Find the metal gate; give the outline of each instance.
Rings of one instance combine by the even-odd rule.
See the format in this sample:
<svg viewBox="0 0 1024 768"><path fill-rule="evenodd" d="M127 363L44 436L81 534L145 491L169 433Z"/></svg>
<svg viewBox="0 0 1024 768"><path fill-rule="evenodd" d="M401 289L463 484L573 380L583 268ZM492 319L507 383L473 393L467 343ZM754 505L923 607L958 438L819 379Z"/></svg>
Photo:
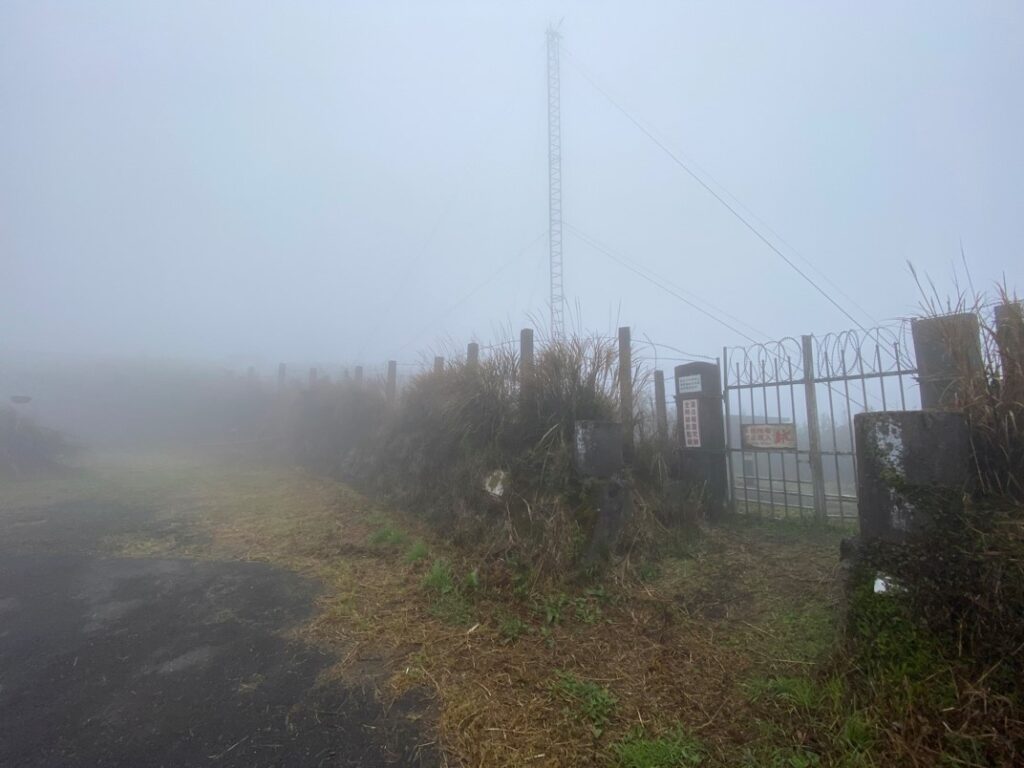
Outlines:
<svg viewBox="0 0 1024 768"><path fill-rule="evenodd" d="M726 348L723 353L723 392L731 506L736 512L781 518L808 517L855 521L857 517L853 418L856 413L872 410L902 410L919 408L920 398L908 322L897 326L787 339L748 347Z"/></svg>

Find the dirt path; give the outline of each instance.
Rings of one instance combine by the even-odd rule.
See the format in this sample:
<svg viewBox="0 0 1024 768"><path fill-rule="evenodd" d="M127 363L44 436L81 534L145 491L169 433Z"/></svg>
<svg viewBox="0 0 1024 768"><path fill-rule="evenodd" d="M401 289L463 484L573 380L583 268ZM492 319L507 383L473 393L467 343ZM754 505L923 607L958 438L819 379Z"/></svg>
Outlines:
<svg viewBox="0 0 1024 768"><path fill-rule="evenodd" d="M166 523L153 510L92 501L22 506L15 500L0 507L0 766L415 766L436 764L415 721L423 704L414 690L384 710L372 689L321 682L323 673L338 661L336 654L310 644L291 631L311 618L320 586L316 581L264 563L109 557L95 554L111 536L149 531L166 532Z"/></svg>

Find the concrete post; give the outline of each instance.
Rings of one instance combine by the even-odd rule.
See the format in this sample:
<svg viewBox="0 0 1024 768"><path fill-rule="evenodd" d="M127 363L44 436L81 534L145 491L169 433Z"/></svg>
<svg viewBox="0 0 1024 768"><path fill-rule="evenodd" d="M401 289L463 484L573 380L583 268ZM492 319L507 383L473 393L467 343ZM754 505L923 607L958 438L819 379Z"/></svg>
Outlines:
<svg viewBox="0 0 1024 768"><path fill-rule="evenodd" d="M443 373L444 369L444 356L435 356L434 361L434 373L438 374Z"/></svg>
<svg viewBox="0 0 1024 768"><path fill-rule="evenodd" d="M634 444L634 421L631 344L631 335L629 327L620 327L618 331L618 357L619 365L618 369L620 396L620 420L623 425L623 449L628 462L632 459Z"/></svg>
<svg viewBox="0 0 1024 768"><path fill-rule="evenodd" d="M396 402L397 388L397 361L391 360L387 362L387 374L385 394L388 401L392 403Z"/></svg>
<svg viewBox="0 0 1024 768"><path fill-rule="evenodd" d="M657 425L657 431L659 439L663 443L667 441L668 435L667 411L664 372L660 370L654 371L655 395L655 405Z"/></svg>
<svg viewBox="0 0 1024 768"><path fill-rule="evenodd" d="M825 491L823 463L821 449L820 424L817 403L815 375L815 364L813 352L813 337L809 335L802 335L802 361L804 376L805 404L809 442L809 462L811 475L814 516L820 522L827 520L827 500Z"/></svg>
<svg viewBox="0 0 1024 768"><path fill-rule="evenodd" d="M533 329L527 328L521 330L520 337L520 372L522 378L532 373L534 362L534 334Z"/></svg>
<svg viewBox="0 0 1024 768"><path fill-rule="evenodd" d="M1024 306L1019 302L1005 302L995 307L996 339L1001 361L1003 379L1007 384L1024 382Z"/></svg>
<svg viewBox="0 0 1024 768"><path fill-rule="evenodd" d="M470 342L467 346L467 357L466 359L468 368L473 369L477 368L479 361L479 344L475 342Z"/></svg>
<svg viewBox="0 0 1024 768"><path fill-rule="evenodd" d="M355 383L358 385L362 385L364 378L364 371L363 366L355 366L354 373Z"/></svg>
<svg viewBox="0 0 1024 768"><path fill-rule="evenodd" d="M574 465L577 473L588 480L584 487L590 502L597 515L591 532L586 559L591 563L606 560L618 541L625 523L632 511L632 497L631 490L622 472L624 465L624 446L622 425L614 422L586 421L576 421L574 425Z"/></svg>
<svg viewBox="0 0 1024 768"><path fill-rule="evenodd" d="M915 349L920 387L922 409L954 409L968 393L972 382L984 376L978 318L973 312L912 320L911 328Z"/></svg>
<svg viewBox="0 0 1024 768"><path fill-rule="evenodd" d="M277 385L278 391L283 391L286 383L286 363L279 363L277 374Z"/></svg>
<svg viewBox="0 0 1024 768"><path fill-rule="evenodd" d="M869 412L855 415L854 422L858 473L857 494L861 540L866 541L878 539L898 541L927 521L924 517L944 501L957 503L970 480L971 456L968 426L963 416L955 412L929 411L895 411L891 412Z"/></svg>
<svg viewBox="0 0 1024 768"><path fill-rule="evenodd" d="M727 500L727 483L725 433L720 366L712 363L694 362L675 367L675 384L678 428L682 441L680 452L680 480L687 485L702 484L708 518L714 520L721 516Z"/></svg>

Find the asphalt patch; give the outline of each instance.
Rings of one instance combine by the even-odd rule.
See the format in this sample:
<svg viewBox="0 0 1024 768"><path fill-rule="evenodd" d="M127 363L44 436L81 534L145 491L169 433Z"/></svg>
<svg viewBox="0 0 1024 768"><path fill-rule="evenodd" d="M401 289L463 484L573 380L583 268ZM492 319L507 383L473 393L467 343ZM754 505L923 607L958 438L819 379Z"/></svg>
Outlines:
<svg viewBox="0 0 1024 768"><path fill-rule="evenodd" d="M177 768L196 766L435 766L438 760L420 723L430 704L414 690L385 712L371 689L318 683L319 675L337 659L287 634L311 616L317 584L266 564L158 559L98 558L79 554L21 553L0 550L0 766L137 766Z"/></svg>

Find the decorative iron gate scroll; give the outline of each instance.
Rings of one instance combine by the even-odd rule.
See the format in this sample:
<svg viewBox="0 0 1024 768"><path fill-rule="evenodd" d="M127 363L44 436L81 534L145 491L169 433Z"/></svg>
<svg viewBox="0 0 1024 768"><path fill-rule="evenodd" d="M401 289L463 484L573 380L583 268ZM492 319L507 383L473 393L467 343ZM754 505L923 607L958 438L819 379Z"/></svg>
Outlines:
<svg viewBox="0 0 1024 768"><path fill-rule="evenodd" d="M723 352L723 392L731 506L736 512L777 517L811 517L856 520L856 459L854 449L853 418L856 413L871 410L904 410L919 407L919 395L909 322L897 326L829 334L822 337L805 336L746 347L726 348Z"/></svg>

